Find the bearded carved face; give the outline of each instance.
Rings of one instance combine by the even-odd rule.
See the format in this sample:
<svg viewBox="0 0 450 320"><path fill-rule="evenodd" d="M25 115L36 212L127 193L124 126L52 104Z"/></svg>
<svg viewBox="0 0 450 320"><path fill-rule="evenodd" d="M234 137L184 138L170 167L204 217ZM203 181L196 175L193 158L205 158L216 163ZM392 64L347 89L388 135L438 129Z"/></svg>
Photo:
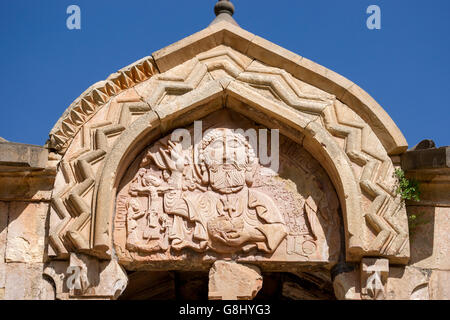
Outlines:
<svg viewBox="0 0 450 320"><path fill-rule="evenodd" d="M202 165L202 169L208 171L210 184L214 191L226 194L235 193L243 189L246 183L249 185L254 166L255 158L253 150L243 135L235 133L228 129L217 129L210 133L203 139L200 152L200 158Z"/></svg>

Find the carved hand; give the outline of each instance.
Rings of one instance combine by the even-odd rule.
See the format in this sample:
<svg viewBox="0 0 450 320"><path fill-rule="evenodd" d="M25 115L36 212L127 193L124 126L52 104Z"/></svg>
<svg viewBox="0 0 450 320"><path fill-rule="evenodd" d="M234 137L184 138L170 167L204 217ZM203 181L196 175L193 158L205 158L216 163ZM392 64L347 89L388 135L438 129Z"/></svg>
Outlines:
<svg viewBox="0 0 450 320"><path fill-rule="evenodd" d="M185 167L186 161L185 156L184 156L181 144L174 144L173 142L169 141L170 151L171 157L174 161L174 163L176 171L183 172Z"/></svg>

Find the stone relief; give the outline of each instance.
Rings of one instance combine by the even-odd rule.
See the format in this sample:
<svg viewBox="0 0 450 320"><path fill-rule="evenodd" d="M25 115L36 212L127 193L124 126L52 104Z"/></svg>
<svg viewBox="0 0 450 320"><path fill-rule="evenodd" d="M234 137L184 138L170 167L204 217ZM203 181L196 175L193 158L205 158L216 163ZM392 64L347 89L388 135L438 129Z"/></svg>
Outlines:
<svg viewBox="0 0 450 320"><path fill-rule="evenodd" d="M287 234L284 220L272 199L251 187L256 165L254 152L244 137L226 129L215 129L204 138L199 148L200 162L197 166L191 156L184 151L181 144L169 141L169 147L154 153L149 151L143 161L140 168L129 189L130 197L127 202L127 247L132 250L142 250L148 252L167 250L168 245L175 250L189 248L202 253L208 249L222 253L234 253L242 250L247 252L254 248L272 254ZM148 172L145 168L149 163L155 164L162 172L162 179ZM148 201L144 211L136 196L145 195ZM157 203L161 194L162 203ZM145 228L138 228L139 222ZM199 194L193 191L206 191Z"/></svg>
<svg viewBox="0 0 450 320"><path fill-rule="evenodd" d="M52 139L63 156L56 180L52 201L49 246L49 256L67 259L72 248L86 252L92 250L97 245L105 245L110 239L97 243L97 234L104 234L91 225L100 208L90 206L96 200L97 195L89 191L98 187L103 162L114 148L114 142L128 131L131 124L154 110L168 117L162 127L173 126L172 119L178 113L177 120L183 122L183 112L172 110L169 104L176 101L176 105L191 105L199 95L210 97L223 88L219 83L230 83L223 92L223 97L232 96L225 108L235 109L255 120L258 113L241 107L238 101L244 102L246 97L258 104L271 104L268 109L293 119L299 114L311 120L319 120L309 124L323 127L336 141L328 141L326 145L337 144L349 157L355 178L361 189L351 195L349 199L361 199L361 210L348 205L344 206L344 217L351 234L359 233L352 239L347 239L354 258L364 253L371 256L380 254L398 263L405 263L409 255L409 248L406 211L400 206L394 191L395 182L392 176L394 165L384 146L374 132L376 125L370 121L362 119L358 108L340 101L333 94L329 94L297 78L285 70L269 66L224 45L220 45L170 70L146 80L153 70L149 61L144 59L120 74L130 84L117 91L117 96L108 100L106 96L100 107L92 107L90 101L99 95L96 88L92 93L94 98L86 97L80 98L82 110L94 110L86 117L76 106L52 132ZM278 128L282 128L290 121L270 118ZM137 78L132 81L124 76L141 74L141 69L146 71L146 77ZM287 127L284 133L292 139L299 135ZM309 152L316 154L308 145ZM259 121L268 126L273 125Z"/></svg>
<svg viewBox="0 0 450 320"><path fill-rule="evenodd" d="M288 238L287 249L288 256L289 255L299 254L297 255L307 256L315 252L317 247L316 242L321 235L320 240L324 240L320 228L320 223L316 216L317 212L317 207L313 199L310 196L306 201L303 209L310 226L311 230L307 227L304 214L301 219L296 219L295 215L289 216L291 224L288 224L290 238Z"/></svg>
<svg viewBox="0 0 450 320"><path fill-rule="evenodd" d="M128 256L128 260L166 260L188 252L219 258L228 256L255 259L255 256L278 261L307 261L311 259L328 262L330 258L327 241L333 236L338 237L338 224L323 226L326 221L338 219L338 201L330 182L320 166L303 149L303 165L322 174L322 186L309 185L304 188L313 195L302 195L297 192L298 187L290 179L302 180L301 173L297 172L285 180L272 170L261 165L257 153L244 135L230 128L220 126L206 131L199 143L186 149L180 142L172 141L169 136L160 140L147 150L134 162L135 173L129 173L126 178L126 184L121 188L116 201L115 242L120 256ZM299 146L283 137L283 152L281 170L299 170L291 159L302 160L298 153ZM324 191L318 188L328 187L330 202ZM339 248L339 240L334 247Z"/></svg>

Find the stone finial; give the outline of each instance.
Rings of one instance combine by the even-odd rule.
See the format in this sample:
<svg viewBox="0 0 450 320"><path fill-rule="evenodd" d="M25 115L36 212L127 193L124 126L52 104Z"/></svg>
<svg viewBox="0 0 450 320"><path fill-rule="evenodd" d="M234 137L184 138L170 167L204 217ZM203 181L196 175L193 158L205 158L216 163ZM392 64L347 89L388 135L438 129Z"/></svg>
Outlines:
<svg viewBox="0 0 450 320"><path fill-rule="evenodd" d="M238 27L240 27L239 26L236 21L232 17L235 11L234 5L233 5L231 1L227 0L219 0L216 4L214 8L214 10L216 17L211 24L212 25L224 21L232 24Z"/></svg>
<svg viewBox="0 0 450 320"><path fill-rule="evenodd" d="M230 0L219 0L214 7L215 15L218 16L223 13L228 14L231 16L233 16L235 10L234 6Z"/></svg>

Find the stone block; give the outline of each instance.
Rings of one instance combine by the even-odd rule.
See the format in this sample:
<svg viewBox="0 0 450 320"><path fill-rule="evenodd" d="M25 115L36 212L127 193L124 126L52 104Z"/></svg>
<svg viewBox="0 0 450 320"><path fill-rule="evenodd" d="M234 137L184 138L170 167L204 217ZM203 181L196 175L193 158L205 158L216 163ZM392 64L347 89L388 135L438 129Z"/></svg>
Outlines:
<svg viewBox="0 0 450 320"><path fill-rule="evenodd" d="M198 54L204 52L222 44L230 46L243 53L246 53L249 47L251 42L255 37L253 34L225 21L220 21L201 31L196 33L173 44L154 53L153 56L160 72L165 72L182 63L193 58Z"/></svg>
<svg viewBox="0 0 450 320"><path fill-rule="evenodd" d="M304 57L297 63L299 64L292 69L292 74L298 77L303 81L325 91L334 95L338 98L342 97L353 84L352 82L334 73L325 67L320 65L309 59ZM335 84L334 80L339 81Z"/></svg>
<svg viewBox="0 0 450 320"><path fill-rule="evenodd" d="M362 299L367 300L382 300L386 299L386 288L385 288L389 273L389 259L367 258L363 258L361 264L361 293Z"/></svg>
<svg viewBox="0 0 450 320"><path fill-rule="evenodd" d="M128 280L126 273L118 263L114 260L101 262L95 258L80 254L71 254L70 261L70 268L76 271L72 289L70 287L70 298L98 298L117 299L123 292L127 286Z"/></svg>
<svg viewBox="0 0 450 320"><path fill-rule="evenodd" d="M53 172L49 172L45 171L31 172L11 172L0 174L0 199L6 201L39 201L43 200L46 201L50 200L55 178Z"/></svg>
<svg viewBox="0 0 450 320"><path fill-rule="evenodd" d="M361 291L359 269L347 272L340 273L336 276L333 282L333 285L336 297L339 300L361 300Z"/></svg>
<svg viewBox="0 0 450 320"><path fill-rule="evenodd" d="M262 287L263 279L259 268L249 265L245 265L223 261L216 261L210 271L209 278L209 300L252 300L257 294Z"/></svg>
<svg viewBox="0 0 450 320"><path fill-rule="evenodd" d="M387 259L369 258L364 258L362 261L361 266L362 272L371 273L376 272L380 272L382 277L387 277L389 270L389 262Z"/></svg>
<svg viewBox="0 0 450 320"><path fill-rule="evenodd" d="M48 208L48 203L37 203L11 202L9 212L9 223L7 239L7 245L5 257L7 263L17 262L26 263L34 263L43 262L46 231L46 220Z"/></svg>
<svg viewBox="0 0 450 320"><path fill-rule="evenodd" d="M48 150L43 147L23 144L15 143L0 142L0 169L45 169L48 158Z"/></svg>
<svg viewBox="0 0 450 320"><path fill-rule="evenodd" d="M441 270L450 271L450 208L446 207L440 207L436 209L436 217L435 215L436 226L435 241L434 241L437 258L437 264L434 268Z"/></svg>
<svg viewBox="0 0 450 320"><path fill-rule="evenodd" d="M440 207L436 207L408 206L408 214L415 214L419 220L419 224L415 229L411 239L411 260L410 264L418 268L427 269L436 269L450 271L450 208Z"/></svg>
<svg viewBox="0 0 450 320"><path fill-rule="evenodd" d="M435 148L423 150L409 151L405 153L402 157L402 168L406 171L414 170L433 169L450 169L450 147L443 147L441 148Z"/></svg>
<svg viewBox="0 0 450 320"><path fill-rule="evenodd" d="M302 57L275 44L271 42L260 37L256 36L252 41L247 52L247 55L256 59L266 64L271 66L275 66L279 68L287 70L289 72L296 68L302 59Z"/></svg>
<svg viewBox="0 0 450 320"><path fill-rule="evenodd" d="M6 277L6 264L4 263L0 263L0 289L3 289L5 287Z"/></svg>
<svg viewBox="0 0 450 320"><path fill-rule="evenodd" d="M6 282L4 300L53 300L55 296L55 293L52 285L48 281L43 278L43 264L41 263L30 264L18 263L9 263L6 267Z"/></svg>
<svg viewBox="0 0 450 320"><path fill-rule="evenodd" d="M430 283L430 300L450 300L450 271L446 271L434 270L431 276Z"/></svg>
<svg viewBox="0 0 450 320"><path fill-rule="evenodd" d="M222 39L217 39L217 43L222 43L225 45L233 48L244 54L247 53L249 46L251 42L256 36L253 34L239 27L234 26L229 24L219 23L215 26L212 26L212 28L216 27L223 28L223 32L220 34L216 34L216 39L218 36Z"/></svg>
<svg viewBox="0 0 450 320"><path fill-rule="evenodd" d="M428 286L430 272L429 271L413 267L392 267L389 273L389 277L386 286L387 300L429 300L429 284Z"/></svg>
<svg viewBox="0 0 450 320"><path fill-rule="evenodd" d="M182 63L194 57L200 53L211 49L219 45L216 41L214 34L220 32L220 28L217 27L213 28L207 28L175 43L157 51L152 54L160 72L165 72Z"/></svg>

